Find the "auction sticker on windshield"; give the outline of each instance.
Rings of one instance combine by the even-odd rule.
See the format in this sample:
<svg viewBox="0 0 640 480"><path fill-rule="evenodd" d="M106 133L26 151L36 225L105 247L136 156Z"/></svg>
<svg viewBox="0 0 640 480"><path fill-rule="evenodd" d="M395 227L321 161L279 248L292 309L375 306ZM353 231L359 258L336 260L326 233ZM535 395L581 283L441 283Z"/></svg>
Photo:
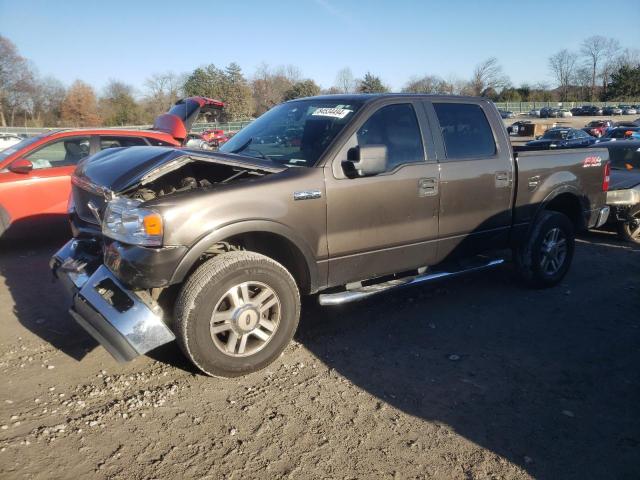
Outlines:
<svg viewBox="0 0 640 480"><path fill-rule="evenodd" d="M346 117L352 110L340 108L326 108L322 107L324 108L319 108L314 111L312 115L315 116L323 116L342 119Z"/></svg>

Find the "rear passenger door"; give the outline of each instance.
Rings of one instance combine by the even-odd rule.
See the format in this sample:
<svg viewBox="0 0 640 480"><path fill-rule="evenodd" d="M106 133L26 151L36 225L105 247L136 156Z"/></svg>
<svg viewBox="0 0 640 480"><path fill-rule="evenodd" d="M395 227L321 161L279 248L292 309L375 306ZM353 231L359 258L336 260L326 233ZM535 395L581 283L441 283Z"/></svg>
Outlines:
<svg viewBox="0 0 640 480"><path fill-rule="evenodd" d="M355 125L355 131L346 141L334 159L325 165L325 174L327 205L327 240L329 255L329 285L338 285L432 264L435 258L437 244L438 178L438 166L433 155L427 155L428 150L433 152L433 143L426 128L426 118L420 103L409 101L401 103L382 104ZM388 153L388 170L377 175L362 177L347 177L343 169L349 150L363 145L385 145Z"/></svg>
<svg viewBox="0 0 640 480"><path fill-rule="evenodd" d="M440 166L440 193L438 261L472 254L494 247L500 248L506 246L512 221L511 210L513 195L513 160L510 146L502 122L494 108L487 102L478 103L461 100L424 102L431 124L436 125L441 135L434 135L437 145L438 158Z"/></svg>

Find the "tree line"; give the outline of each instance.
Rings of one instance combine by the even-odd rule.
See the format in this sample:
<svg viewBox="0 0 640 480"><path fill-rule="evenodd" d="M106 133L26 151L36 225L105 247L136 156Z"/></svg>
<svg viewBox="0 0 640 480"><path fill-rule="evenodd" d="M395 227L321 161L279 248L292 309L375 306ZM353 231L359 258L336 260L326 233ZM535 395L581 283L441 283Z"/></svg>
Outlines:
<svg viewBox="0 0 640 480"><path fill-rule="evenodd" d="M292 65L273 67L262 63L251 76L246 76L238 64L232 63L223 68L211 64L197 68L190 73L178 74L170 72L152 74L144 82L141 91L114 78L99 92L83 81L77 80L67 88L54 77L42 77L28 60L21 56L16 47L9 39L0 35L0 126L71 127L149 124L159 114L167 111L176 100L184 96L200 95L222 100L227 106L215 120L222 121L243 120L257 116L283 101L326 93L383 93L391 90L378 75L368 71L362 78L356 78L348 66L337 72L333 86L323 90L313 79L305 78L298 67ZM549 58L548 67L556 85L524 83L515 88L496 57L491 57L478 63L469 79L431 75L411 77L402 88L402 92L483 96L498 101L582 101L640 99L640 50L623 48L616 40L600 36L593 36L584 40L579 51L560 50Z"/></svg>

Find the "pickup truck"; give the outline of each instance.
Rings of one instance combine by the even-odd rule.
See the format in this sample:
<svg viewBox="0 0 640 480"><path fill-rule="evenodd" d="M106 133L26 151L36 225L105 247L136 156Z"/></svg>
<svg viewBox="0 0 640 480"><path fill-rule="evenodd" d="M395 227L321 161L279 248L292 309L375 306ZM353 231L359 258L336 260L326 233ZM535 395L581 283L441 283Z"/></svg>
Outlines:
<svg viewBox="0 0 640 480"><path fill-rule="evenodd" d="M579 149L545 152L514 152L499 113L492 103L482 98L391 94L321 96L295 100L276 106L235 135L216 152L152 146L108 149L81 162L75 170L69 212L74 238L51 258L51 269L69 290L72 317L119 361L128 361L176 338L185 355L205 374L225 377L238 376L261 369L278 357L293 337L300 317L300 295L317 294L321 305L338 305L440 278L492 268L511 258L523 282L537 288L554 286L566 275L573 257L575 231L602 225L607 219L608 157L607 149Z"/></svg>

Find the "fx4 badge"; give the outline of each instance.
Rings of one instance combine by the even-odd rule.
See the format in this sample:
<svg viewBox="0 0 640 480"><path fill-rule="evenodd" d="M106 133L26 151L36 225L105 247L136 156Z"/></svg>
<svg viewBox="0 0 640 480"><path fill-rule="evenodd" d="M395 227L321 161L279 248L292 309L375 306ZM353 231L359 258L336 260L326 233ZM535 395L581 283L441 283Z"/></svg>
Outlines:
<svg viewBox="0 0 640 480"><path fill-rule="evenodd" d="M586 157L583 163L583 168L593 167L597 167L601 166L602 162L602 160L600 156L588 156L590 157Z"/></svg>

